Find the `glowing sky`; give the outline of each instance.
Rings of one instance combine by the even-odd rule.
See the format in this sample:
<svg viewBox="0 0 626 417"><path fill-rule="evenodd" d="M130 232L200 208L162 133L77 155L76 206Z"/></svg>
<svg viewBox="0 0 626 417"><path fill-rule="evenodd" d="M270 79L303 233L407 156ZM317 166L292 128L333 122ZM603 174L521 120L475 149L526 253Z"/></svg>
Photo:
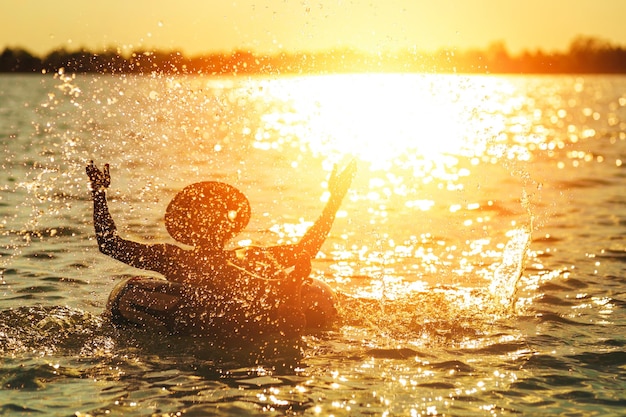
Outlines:
<svg viewBox="0 0 626 417"><path fill-rule="evenodd" d="M22 47L36 54L44 54L56 48L100 50L109 47L120 47L124 49L157 48L166 50L177 49L191 55L207 52L243 49L266 52L305 50L310 51L341 47L350 47L367 51L402 48L415 48L429 51L443 47L466 48L486 48L492 41L503 41L513 54L523 49L566 50L572 39L579 34L593 36L626 46L626 31L623 27L623 18L626 14L626 0L427 0L179 0L173 1L151 0L119 0L97 1L71 0L44 1L38 0L0 0L0 49Z"/></svg>

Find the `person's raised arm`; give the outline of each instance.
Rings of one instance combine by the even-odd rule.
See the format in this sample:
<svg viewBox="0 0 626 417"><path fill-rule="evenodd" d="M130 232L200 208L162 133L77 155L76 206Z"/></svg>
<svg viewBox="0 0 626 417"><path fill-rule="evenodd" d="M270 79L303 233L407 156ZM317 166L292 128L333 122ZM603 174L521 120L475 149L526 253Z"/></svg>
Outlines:
<svg viewBox="0 0 626 417"><path fill-rule="evenodd" d="M86 166L86 172L89 178L93 201L93 219L96 237L99 249L102 253L131 266L139 268L155 270L159 255L155 245L146 245L120 238L117 232L117 229L109 210L106 198L106 190L109 186L111 181L109 170L109 164L105 164L102 171L96 167L92 161Z"/></svg>
<svg viewBox="0 0 626 417"><path fill-rule="evenodd" d="M278 246L267 249L281 264L288 266L293 265L300 254L305 252L314 258L327 238L335 218L337 212L350 186L356 172L356 163L353 159L341 173L337 173L337 168L335 165L328 182L328 188L330 192L330 197L321 215L313 225L304 235L298 243L291 245Z"/></svg>
<svg viewBox="0 0 626 417"><path fill-rule="evenodd" d="M109 210L106 198L106 190L110 184L110 180L109 164L105 164L102 171L98 169L91 160L85 169L90 181L90 185L93 201L93 220L97 240L100 251L113 257L112 248L116 239L118 239L116 226L113 220Z"/></svg>

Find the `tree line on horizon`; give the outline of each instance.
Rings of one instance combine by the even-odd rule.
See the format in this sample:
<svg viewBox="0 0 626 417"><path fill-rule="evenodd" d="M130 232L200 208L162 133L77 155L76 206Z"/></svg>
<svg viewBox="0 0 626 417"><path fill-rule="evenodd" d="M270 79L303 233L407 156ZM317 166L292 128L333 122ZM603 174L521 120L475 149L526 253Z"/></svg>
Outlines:
<svg viewBox="0 0 626 417"><path fill-rule="evenodd" d="M520 74L562 74L567 73L592 74L626 74L626 48L592 37L579 36L573 40L566 52L525 51L515 56L510 55L503 42L495 42L484 50L455 51L443 49L433 53L407 51L374 55L348 49L344 49L313 53L298 52L291 53L283 52L272 55L264 55L242 50L229 53L213 53L188 58L178 51L135 51L125 56L117 50L113 51L91 52L86 50L70 51L63 49L53 51L41 58L21 48L6 48L0 55L0 73L55 73L61 70L67 73L138 74L162 73L167 74L197 74L220 75L255 74L268 75L322 73L399 72L443 73Z"/></svg>

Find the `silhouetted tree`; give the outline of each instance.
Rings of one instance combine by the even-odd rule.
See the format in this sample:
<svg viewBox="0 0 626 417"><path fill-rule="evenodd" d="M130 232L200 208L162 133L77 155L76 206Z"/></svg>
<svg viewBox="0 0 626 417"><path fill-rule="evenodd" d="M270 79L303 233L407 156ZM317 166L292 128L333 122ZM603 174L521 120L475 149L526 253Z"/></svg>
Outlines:
<svg viewBox="0 0 626 417"><path fill-rule="evenodd" d="M64 49L54 50L41 59L22 49L5 49L0 56L0 72L55 72L62 68L67 72L92 73L126 73L149 74L154 72L172 74L284 74L358 72L392 72L495 73L619 73L626 74L626 50L601 39L581 35L574 39L566 52L525 51L517 56L510 55L503 41L491 43L486 50L457 51L452 49L443 49L430 54L413 50L368 54L345 48L316 53L292 53L282 52L270 56L257 54L248 50L237 50L231 53L214 53L192 58L185 57L180 51L157 51L138 50L125 57L115 48L98 53L82 50L70 52Z"/></svg>
<svg viewBox="0 0 626 417"><path fill-rule="evenodd" d="M30 72L41 71L42 67L41 60L33 55L29 52L23 49L13 49L7 48L0 55L0 72Z"/></svg>

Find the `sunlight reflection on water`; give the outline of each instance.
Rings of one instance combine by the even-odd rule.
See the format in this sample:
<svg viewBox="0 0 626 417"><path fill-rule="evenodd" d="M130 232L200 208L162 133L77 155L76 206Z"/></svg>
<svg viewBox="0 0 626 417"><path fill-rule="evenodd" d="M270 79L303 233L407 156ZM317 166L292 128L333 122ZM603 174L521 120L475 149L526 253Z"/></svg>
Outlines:
<svg viewBox="0 0 626 417"><path fill-rule="evenodd" d="M368 206L369 223L388 232L379 231L374 247L363 246L334 252L334 256L346 260L358 253L359 263L368 265L356 270L346 261L334 265L333 272L338 276L364 275L383 278L372 280L378 296L394 297L392 287L403 293L425 287L424 282L416 282L415 277L426 274L441 274L442 264L459 276L475 274L475 258L490 253L495 259L502 256L503 243L492 246L492 237L483 233L457 234L458 230L487 230L497 214L493 201L480 190L490 186L477 172L489 165L494 175L511 175L506 165L514 166L530 157L525 147L512 151L505 132L505 118L525 105L523 95L516 94L516 86L505 78L489 77L378 75L348 76L350 75L264 80L256 91L262 100L278 103L263 114L258 129L249 132L257 149L307 152L324 158L328 170L334 163L356 158L365 164L367 185L350 196L354 202ZM438 218L438 244L442 241L447 253L437 255L435 249L424 247L425 235L419 238L413 234L421 229L418 225L402 238L389 230L398 217L416 216ZM530 238L529 220L521 217L507 225L499 225L498 233L506 235L518 230L520 221L527 224L526 243ZM406 283L403 290L390 284L397 281ZM401 267L403 258L410 259L412 264ZM450 267L452 258L457 258L457 266ZM517 190L521 195L526 184L521 184ZM447 244L455 234L459 241Z"/></svg>
<svg viewBox="0 0 626 417"><path fill-rule="evenodd" d="M623 79L566 77L547 78L414 75L358 75L262 79L183 77L84 77L61 74L54 78L1 80L7 85L27 84L29 95L7 98L19 122L0 122L5 133L2 205L2 288L5 304L0 331L2 353L13 358L3 369L5 383L37 388L40 400L29 404L46 411L45 395L65 395L73 381L84 387L85 410L140 413L160 407L158 412L274 412L430 414L523 413L538 406L578 413L587 406L591 414L603 407L623 407L623 340L618 329L623 323L623 239L617 236L624 224L622 183L626 117ZM124 337L105 327L98 315L115 280L137 273L96 253L83 165L89 160L112 163L111 206L121 234L149 242L169 239L162 225L164 208L176 191L197 180L216 179L238 186L251 200L254 215L247 230L237 239L246 245L296 241L321 210L326 178L335 163L342 165L354 157L360 168L325 247L313 263L314 276L329 283L339 291L343 325L325 335L307 335L305 356L234 359L198 341L157 340L151 335ZM32 390L7 393L13 403L29 402ZM604 389L581 394L582 387L594 385Z"/></svg>
<svg viewBox="0 0 626 417"><path fill-rule="evenodd" d="M324 176L303 176L319 159L325 171L352 158L359 160L359 175L336 220L345 231L332 237L332 248L320 255L337 260L321 270L345 292L391 299L439 284L483 286L491 281L513 232L531 229L528 209L518 203L527 188L536 186L523 165L529 160L527 144L509 136L520 129L505 126L509 113L519 113L516 124L523 127L524 107L530 105L507 78L436 75L351 75L247 80L161 77L84 78L59 74L56 89L40 104L44 115L53 110L62 114L41 128L60 141L60 161L70 166L66 172L46 168L31 182L39 199L47 199L57 191L42 187L45 178L53 177L73 188L83 173L77 161L91 159L96 152L125 170L115 177L129 222L152 227L161 221L164 197L197 178L220 176L243 187L245 192L262 201L262 218L251 224L258 229L241 237L239 244L263 243L267 230L277 244L289 242L301 237L312 219L298 216L286 222L268 211L267 187L289 188L286 172L310 195L318 186L325 187ZM308 213L313 205L297 197L292 207ZM77 121L65 121L71 108L81 112ZM368 277L368 286L353 285L356 277ZM503 179L510 181L512 186L501 189ZM530 143L543 143L535 134ZM143 220L135 217L141 213L148 213ZM47 165L57 163L51 155ZM161 231L154 238L167 238Z"/></svg>
<svg viewBox="0 0 626 417"><path fill-rule="evenodd" d="M487 121L476 118L474 113L486 96L502 89L502 85L492 85L492 79L485 79L485 83L471 83L462 77L437 76L371 75L358 76L340 75L269 81L263 86L263 94L289 104L288 111L271 112L263 116L266 129L271 132L278 132L282 138L292 138L306 145L314 153L337 158L349 154L372 164L372 169L388 170L395 161L400 162L409 152L435 166L444 165L446 156L469 154L481 156L484 138L491 136L488 131L497 128L492 117ZM260 147L268 138L262 130L254 136ZM479 136L474 134L482 130L483 134Z"/></svg>

